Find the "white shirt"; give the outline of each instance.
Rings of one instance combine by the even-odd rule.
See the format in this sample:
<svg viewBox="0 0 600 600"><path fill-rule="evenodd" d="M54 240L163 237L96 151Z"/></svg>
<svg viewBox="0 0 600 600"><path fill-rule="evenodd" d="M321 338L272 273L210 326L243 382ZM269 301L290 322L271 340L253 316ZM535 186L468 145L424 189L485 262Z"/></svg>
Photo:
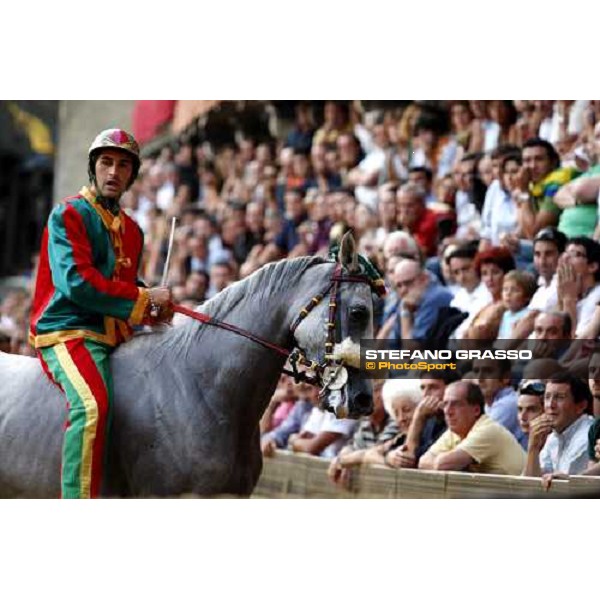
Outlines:
<svg viewBox="0 0 600 600"><path fill-rule="evenodd" d="M385 165L386 155L385 151L380 148L376 147L358 164L358 169L364 173L371 174L381 171ZM360 185L355 187L355 196L360 203L365 204L374 210L377 211L378 194L376 186L368 186Z"/></svg>
<svg viewBox="0 0 600 600"><path fill-rule="evenodd" d="M482 309L493 301L493 297L483 282L481 282L472 292L468 292L464 287L459 288L451 302L451 306L468 313L468 317L459 325L451 337L458 339L462 339L466 331L475 317Z"/></svg>
<svg viewBox="0 0 600 600"><path fill-rule="evenodd" d="M452 168L458 151L458 146L455 140L449 140L447 144L442 148L438 162L436 177L441 178L452 172ZM421 148L415 148L411 154L409 161L410 167L418 167L425 166L432 169L432 165Z"/></svg>
<svg viewBox="0 0 600 600"><path fill-rule="evenodd" d="M592 319L596 306L600 301L600 285L597 285L590 290L586 296L577 303L577 326L575 334L579 336L588 325Z"/></svg>
<svg viewBox="0 0 600 600"><path fill-rule="evenodd" d="M558 309L557 276L556 272L548 285L547 281L541 275L538 279L538 288L532 297L528 307L531 310L535 310L544 312L549 311L553 311Z"/></svg>
<svg viewBox="0 0 600 600"><path fill-rule="evenodd" d="M493 300L492 296L487 287L482 281L474 290L470 292L465 287L460 287L451 302L451 306L469 314L478 312Z"/></svg>
<svg viewBox="0 0 600 600"><path fill-rule="evenodd" d="M514 233L517 228L517 208L515 203L509 193L502 188L499 180L494 180L490 185L486 193L482 213L482 222L481 237L491 241L492 245L496 246L500 246L500 236L504 233Z"/></svg>
<svg viewBox="0 0 600 600"><path fill-rule="evenodd" d="M461 239L467 238L470 230L478 231L481 226L481 217L475 205L470 200L469 194L461 190L457 190L455 197L455 209L457 221L457 227L456 238Z"/></svg>
<svg viewBox="0 0 600 600"><path fill-rule="evenodd" d="M484 133L484 152L488 153L495 149L498 145L498 141L500 136L501 130L500 125L494 121L485 120L482 124Z"/></svg>
<svg viewBox="0 0 600 600"><path fill-rule="evenodd" d="M167 211L171 206L173 202L175 195L176 190L174 185L172 182L168 181L161 186L157 192L156 199L156 203L158 207L163 211Z"/></svg>
<svg viewBox="0 0 600 600"><path fill-rule="evenodd" d="M314 407L310 413L302 431L308 432L317 435L322 432L331 432L343 434L337 440L328 446L321 452L320 456L326 458L334 458L353 434L358 421L350 419L337 419L334 414L316 407Z"/></svg>
<svg viewBox="0 0 600 600"><path fill-rule="evenodd" d="M541 469L543 473L559 472L569 474L580 474L587 468L588 460L587 448L588 444L588 434L590 427L594 420L590 415L584 414L561 433L554 431L549 435L539 457Z"/></svg>

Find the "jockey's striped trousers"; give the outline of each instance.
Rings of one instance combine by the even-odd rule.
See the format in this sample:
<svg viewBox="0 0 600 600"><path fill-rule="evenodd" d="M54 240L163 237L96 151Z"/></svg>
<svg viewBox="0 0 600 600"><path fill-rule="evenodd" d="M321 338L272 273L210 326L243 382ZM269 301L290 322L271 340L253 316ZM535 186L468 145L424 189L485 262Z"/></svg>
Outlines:
<svg viewBox="0 0 600 600"><path fill-rule="evenodd" d="M99 495L106 458L107 440L111 423L113 392L112 376L110 370L110 354L112 349L102 344L87 339L79 338L45 348L38 349L38 354L46 373L62 390L66 396L68 415L62 449L61 480L61 498L93 498Z"/></svg>

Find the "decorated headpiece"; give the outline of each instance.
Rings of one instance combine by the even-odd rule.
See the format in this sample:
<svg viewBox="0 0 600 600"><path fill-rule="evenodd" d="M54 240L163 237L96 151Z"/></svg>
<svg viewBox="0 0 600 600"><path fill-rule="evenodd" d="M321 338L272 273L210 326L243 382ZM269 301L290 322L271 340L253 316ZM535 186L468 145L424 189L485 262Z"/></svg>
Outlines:
<svg viewBox="0 0 600 600"><path fill-rule="evenodd" d="M366 257L360 254L357 255L360 273L366 277L372 289L379 297L384 297L387 293L384 280L382 275L376 266ZM339 252L339 245L337 244L331 246L329 252L329 258L332 260L336 260Z"/></svg>

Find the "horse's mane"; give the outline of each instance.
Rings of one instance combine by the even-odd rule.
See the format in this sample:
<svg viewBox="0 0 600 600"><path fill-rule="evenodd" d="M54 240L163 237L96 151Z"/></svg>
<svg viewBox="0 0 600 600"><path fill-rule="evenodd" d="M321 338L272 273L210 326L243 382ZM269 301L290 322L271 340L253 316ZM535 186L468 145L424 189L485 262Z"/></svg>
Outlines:
<svg viewBox="0 0 600 600"><path fill-rule="evenodd" d="M196 307L197 311L209 314L215 318L226 320L231 311L244 299L252 297L254 302L259 304L271 295L293 287L307 270L313 266L330 262L319 256L309 256L290 259L286 259L273 263L269 263L248 277L229 286L211 299ZM158 330L153 333L161 335L160 345L154 338L154 334L136 336L137 348L144 344L146 352L160 352L165 351L177 354L184 352L189 348L192 337L196 335L198 331L207 331L206 326L202 326L198 322L186 317L186 323L174 328Z"/></svg>
<svg viewBox="0 0 600 600"><path fill-rule="evenodd" d="M287 259L266 265L248 277L228 287L216 296L201 305L202 310L218 318L228 314L244 298L253 297L258 303L263 298L294 286L304 273L308 269L315 265L329 262L320 256L310 256L291 259Z"/></svg>

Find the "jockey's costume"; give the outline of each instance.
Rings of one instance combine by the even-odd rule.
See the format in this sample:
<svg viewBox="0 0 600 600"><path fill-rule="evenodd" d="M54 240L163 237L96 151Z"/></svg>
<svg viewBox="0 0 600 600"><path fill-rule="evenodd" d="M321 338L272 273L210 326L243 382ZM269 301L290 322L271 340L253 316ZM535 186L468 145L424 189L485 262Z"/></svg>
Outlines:
<svg viewBox="0 0 600 600"><path fill-rule="evenodd" d="M106 444L110 429L113 393L112 379L109 362L112 350L132 336L132 327L151 320L148 314L151 301L150 293L136 277L143 249L143 233L137 224L119 208L118 199L97 196L95 164L103 149L122 150L133 160L132 176L127 186L134 181L140 167L139 148L134 138L122 130L106 130L97 136L89 150L90 187L85 187L75 196L66 199L52 209L42 240L30 325L30 342L36 348L45 372L63 391L67 398L68 415L62 451L61 490L63 498L98 497L106 455Z"/></svg>

